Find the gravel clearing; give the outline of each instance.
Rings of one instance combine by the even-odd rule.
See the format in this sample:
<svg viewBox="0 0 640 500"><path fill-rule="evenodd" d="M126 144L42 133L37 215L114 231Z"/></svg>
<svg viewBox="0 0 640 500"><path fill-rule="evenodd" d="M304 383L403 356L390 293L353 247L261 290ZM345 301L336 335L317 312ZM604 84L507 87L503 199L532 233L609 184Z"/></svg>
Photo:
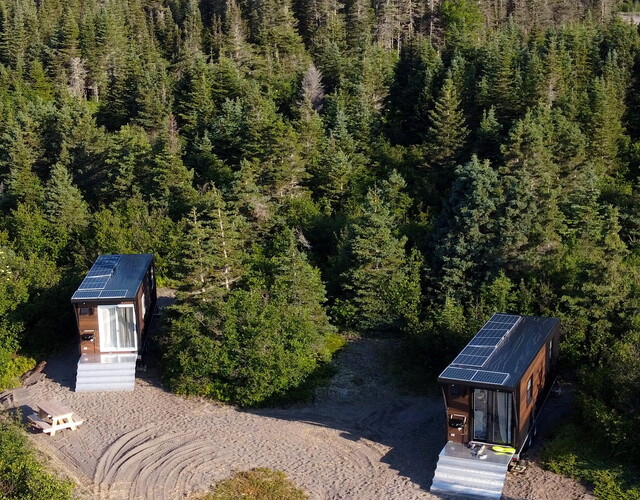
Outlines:
<svg viewBox="0 0 640 500"><path fill-rule="evenodd" d="M428 492L443 441L444 427L443 405L441 399L408 394L393 383L387 361L396 344L393 338L353 339L337 358L338 372L329 386L319 389L314 403L292 407L246 411L200 399L188 399L171 394L162 387L155 368L139 373L134 392L73 393L77 357L75 348L48 360L45 380L27 389L22 408L25 416L41 401L55 398L72 409L86 421L77 431L63 431L53 436L32 433L31 438L38 449L50 458L52 466L77 481L81 498L108 500L141 499L155 500L184 498L207 491L212 483L227 478L235 472L260 467L282 470L314 499L380 499L401 500L441 498ZM508 476L504 496L510 500L590 499L583 487L573 481L532 466L521 474Z"/></svg>

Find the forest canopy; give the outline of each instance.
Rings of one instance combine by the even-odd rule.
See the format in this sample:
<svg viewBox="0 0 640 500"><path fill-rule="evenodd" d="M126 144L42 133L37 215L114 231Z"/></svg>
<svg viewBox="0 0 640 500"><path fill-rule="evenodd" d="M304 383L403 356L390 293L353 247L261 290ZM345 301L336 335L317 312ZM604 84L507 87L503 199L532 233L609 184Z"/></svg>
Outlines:
<svg viewBox="0 0 640 500"><path fill-rule="evenodd" d="M640 131L639 36L635 27L615 18L615 2L570 0L543 3L455 0L231 0L215 2L188 0L0 0L0 361L0 382L6 385L35 358L70 339L74 331L68 298L98 254L154 252L160 281L179 288L178 303L170 314L165 342L165 378L172 389L252 406L300 384L329 357L335 328L392 331L419 346L435 375L493 311L546 315L563 320L563 365L578 374L584 420L611 449L637 456L631 432L640 424L640 317L638 304Z"/></svg>

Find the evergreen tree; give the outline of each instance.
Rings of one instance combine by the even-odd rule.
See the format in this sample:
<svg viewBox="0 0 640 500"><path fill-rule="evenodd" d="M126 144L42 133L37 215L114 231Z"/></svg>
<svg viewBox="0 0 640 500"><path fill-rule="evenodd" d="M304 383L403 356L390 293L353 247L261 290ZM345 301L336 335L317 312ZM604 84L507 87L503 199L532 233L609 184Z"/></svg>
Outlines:
<svg viewBox="0 0 640 500"><path fill-rule="evenodd" d="M193 307L180 306L170 326L170 341L165 359L168 365L169 382L176 392L207 396L244 405L255 405L301 384L327 355L324 345L325 338L332 330L322 305L325 300L320 274L295 247L291 233L285 235L281 250L265 260L258 257L250 277L243 286L231 291L225 301L217 301ZM273 272L265 275L260 269L265 267Z"/></svg>
<svg viewBox="0 0 640 500"><path fill-rule="evenodd" d="M469 299L471 295L478 292L481 285L496 275L501 266L500 257L496 252L497 243L501 230L497 218L499 212L501 197L498 175L486 159L483 163L474 155L470 162L455 169L455 179L451 192L438 222L434 252L434 286L442 291L442 296L455 298L459 303L464 299Z"/></svg>
<svg viewBox="0 0 640 500"><path fill-rule="evenodd" d="M348 250L351 263L350 268L343 277L344 282L343 287L349 305L356 310L355 326L366 330L383 329L397 327L416 319L420 295L419 260L417 253L407 254L405 248L407 238L394 235L395 221L388 206L381 197L379 190L371 189L367 194L362 217L352 225L348 246Z"/></svg>
<svg viewBox="0 0 640 500"><path fill-rule="evenodd" d="M44 211L47 219L54 229L55 233L64 242L69 235L76 234L88 225L88 207L77 187L73 185L71 177L63 164L59 163L53 167L50 178L45 187Z"/></svg>
<svg viewBox="0 0 640 500"><path fill-rule="evenodd" d="M201 196L200 204L202 208L199 211L194 207L188 216L188 223L184 251L185 284L184 288L191 297L195 296L200 300L218 299L230 291L232 286L242 275L243 259L243 247L246 243L242 235L243 221L228 208L219 190L212 188Z"/></svg>
<svg viewBox="0 0 640 500"><path fill-rule="evenodd" d="M503 145L503 154L505 158L501 182L505 200L500 214L501 233L499 247L503 259L511 265L522 270L536 266L559 247L559 232L562 222L558 212L558 201L559 187L554 181L558 174L558 166L554 164L550 145L553 126L550 113L547 108L539 108L530 112L513 127L508 144Z"/></svg>
<svg viewBox="0 0 640 500"><path fill-rule="evenodd" d="M429 113L430 124L427 135L427 141L425 145L425 155L432 170L432 177L436 193L443 193L448 189L453 178L453 170L458 162L462 159L469 133L463 113L460 107L460 98L449 72L443 83L440 95L433 108Z"/></svg>

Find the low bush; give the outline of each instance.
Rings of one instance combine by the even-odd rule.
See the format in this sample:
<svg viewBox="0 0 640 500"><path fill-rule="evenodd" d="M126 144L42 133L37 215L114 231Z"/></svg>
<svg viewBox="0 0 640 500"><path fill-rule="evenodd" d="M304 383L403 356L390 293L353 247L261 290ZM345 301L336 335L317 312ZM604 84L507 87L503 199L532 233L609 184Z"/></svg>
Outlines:
<svg viewBox="0 0 640 500"><path fill-rule="evenodd" d="M263 468L257 468L249 471L239 472L232 477L219 483L212 488L212 492L201 500L235 500L239 499L252 500L305 500L309 497L304 491L296 487L287 477L284 472Z"/></svg>
<svg viewBox="0 0 640 500"><path fill-rule="evenodd" d="M6 419L0 419L0 500L71 500L73 487L70 482L61 480L46 472L42 466L36 459L24 433L16 424Z"/></svg>
<svg viewBox="0 0 640 500"><path fill-rule="evenodd" d="M629 464L623 467L619 460L615 461L611 458L612 454L607 449L597 445L589 436L587 432L575 421L560 428L556 435L544 449L542 458L544 466L553 472L574 478L593 486L593 493L600 500L640 500L640 478L634 464Z"/></svg>
<svg viewBox="0 0 640 500"><path fill-rule="evenodd" d="M17 355L10 351L1 347L0 348L0 391L18 386L20 383L20 376L35 366L35 362L33 359Z"/></svg>

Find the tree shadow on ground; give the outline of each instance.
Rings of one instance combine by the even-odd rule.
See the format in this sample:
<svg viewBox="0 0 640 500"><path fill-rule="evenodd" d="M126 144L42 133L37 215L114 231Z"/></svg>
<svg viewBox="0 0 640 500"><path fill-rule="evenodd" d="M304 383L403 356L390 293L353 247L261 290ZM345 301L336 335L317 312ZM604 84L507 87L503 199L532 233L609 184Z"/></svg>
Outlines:
<svg viewBox="0 0 640 500"><path fill-rule="evenodd" d="M319 388L317 400L310 404L285 408L268 408L245 410L257 415L291 421L297 421L338 430L341 438L354 442L366 440L372 442L367 446L381 451L380 463L385 464L426 491L431 485L439 453L445 443L445 411L443 401L437 394L423 386L420 392L415 392L415 381L408 381L404 373L398 373L394 351L406 353L398 336L377 335L369 338L352 341L335 358L337 372L328 387ZM424 371L424 366L408 362L405 354L403 372Z"/></svg>
<svg viewBox="0 0 640 500"><path fill-rule="evenodd" d="M388 451L380 458L380 462L387 465L425 490L429 489L434 473L439 452L444 444L444 409L440 401L424 397L416 397L404 396L388 402L374 402L364 405L360 403L312 406L302 408L250 410L254 414L270 418L302 422L313 425L339 430L339 436L347 441L357 442L365 440L387 447Z"/></svg>

